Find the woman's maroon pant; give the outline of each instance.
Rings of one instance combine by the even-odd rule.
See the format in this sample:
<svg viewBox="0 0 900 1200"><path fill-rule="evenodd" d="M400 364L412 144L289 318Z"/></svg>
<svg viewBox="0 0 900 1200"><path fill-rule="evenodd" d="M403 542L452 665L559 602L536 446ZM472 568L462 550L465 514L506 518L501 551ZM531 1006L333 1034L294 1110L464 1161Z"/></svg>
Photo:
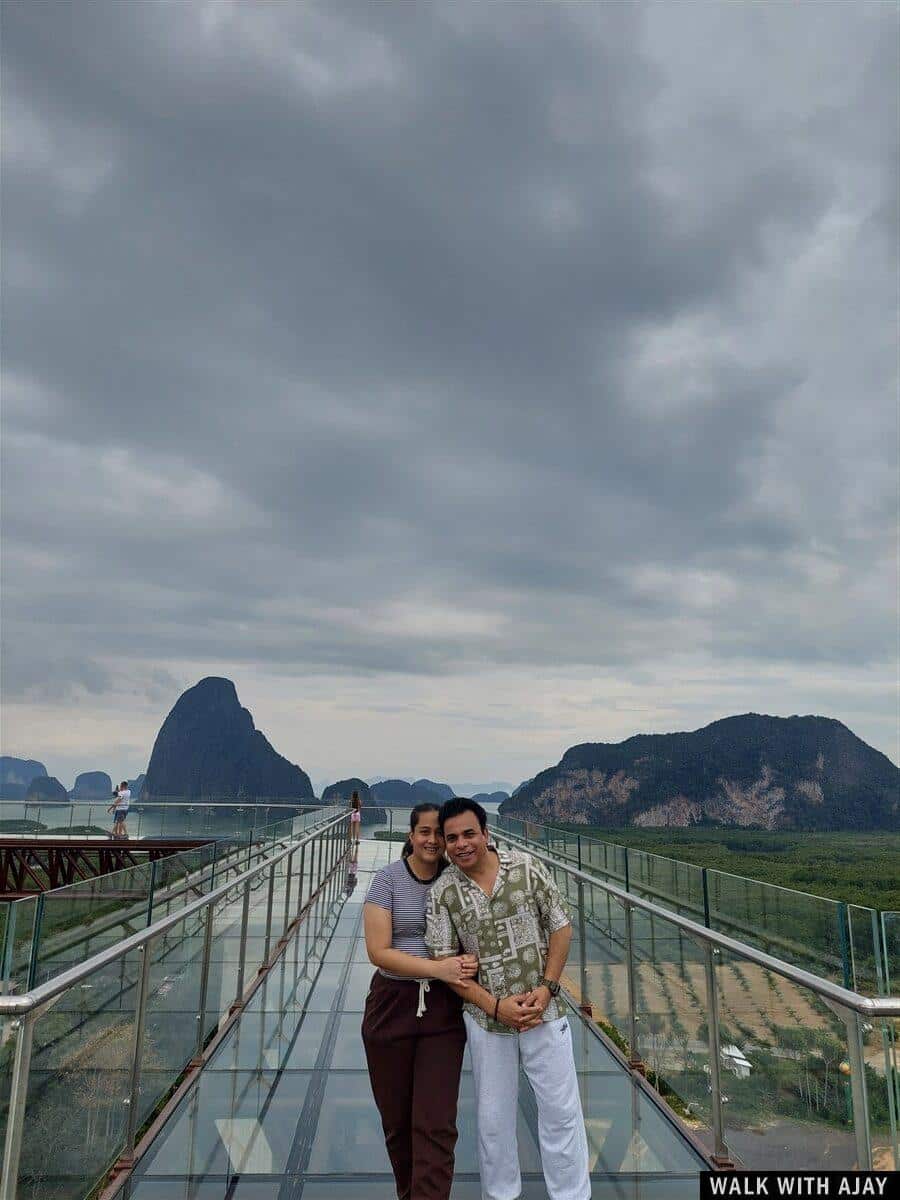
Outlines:
<svg viewBox="0 0 900 1200"><path fill-rule="evenodd" d="M465 1039L461 1000L441 983L431 980L424 1015L416 1017L419 989L416 981L389 979L376 972L368 994L362 1030L372 1089L382 1120L387 1149L395 1177L399 1200L448 1200L453 1178L457 1104Z"/></svg>

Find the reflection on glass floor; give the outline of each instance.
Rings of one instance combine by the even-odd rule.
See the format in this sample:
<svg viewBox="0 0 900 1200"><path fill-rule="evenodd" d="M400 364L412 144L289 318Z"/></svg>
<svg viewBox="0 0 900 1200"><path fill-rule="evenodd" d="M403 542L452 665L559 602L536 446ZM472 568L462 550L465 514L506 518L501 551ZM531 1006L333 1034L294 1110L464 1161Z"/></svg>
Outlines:
<svg viewBox="0 0 900 1200"><path fill-rule="evenodd" d="M302 924L279 961L142 1160L125 1194L134 1200L393 1200L396 1194L369 1085L360 1035L361 1014L373 969L367 962L362 934L362 905L373 872L400 849L396 844L363 841L360 850L357 888L337 907L320 907ZM578 1017L572 1019L591 1154L593 1196L639 1200L695 1196L702 1160ZM460 1095L454 1200L475 1200L481 1195L476 1162L472 1077L466 1060ZM520 1093L518 1133L526 1199L545 1197L536 1135L537 1113L529 1086L523 1081Z"/></svg>

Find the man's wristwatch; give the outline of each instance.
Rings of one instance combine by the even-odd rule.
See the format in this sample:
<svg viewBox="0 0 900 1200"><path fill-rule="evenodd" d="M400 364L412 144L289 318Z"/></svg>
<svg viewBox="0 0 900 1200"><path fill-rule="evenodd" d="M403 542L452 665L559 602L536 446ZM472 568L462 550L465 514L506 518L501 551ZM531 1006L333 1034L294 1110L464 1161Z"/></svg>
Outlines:
<svg viewBox="0 0 900 1200"><path fill-rule="evenodd" d="M542 986L547 988L553 998L557 997L560 991L560 985L558 981L553 980L543 977L539 981L537 986L540 987Z"/></svg>

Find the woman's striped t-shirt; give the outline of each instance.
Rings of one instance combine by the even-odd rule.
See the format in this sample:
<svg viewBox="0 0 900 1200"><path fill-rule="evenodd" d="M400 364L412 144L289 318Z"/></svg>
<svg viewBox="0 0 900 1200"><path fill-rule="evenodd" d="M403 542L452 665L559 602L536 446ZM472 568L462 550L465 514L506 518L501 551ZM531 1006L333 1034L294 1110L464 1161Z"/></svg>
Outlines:
<svg viewBox="0 0 900 1200"><path fill-rule="evenodd" d="M379 870L373 880L366 898L368 902L373 903L389 911L392 918L392 937L391 948L425 959L430 957L424 941L427 899L434 880L423 882L415 876L405 859L400 859ZM406 978L384 970L379 968L380 973L389 978Z"/></svg>

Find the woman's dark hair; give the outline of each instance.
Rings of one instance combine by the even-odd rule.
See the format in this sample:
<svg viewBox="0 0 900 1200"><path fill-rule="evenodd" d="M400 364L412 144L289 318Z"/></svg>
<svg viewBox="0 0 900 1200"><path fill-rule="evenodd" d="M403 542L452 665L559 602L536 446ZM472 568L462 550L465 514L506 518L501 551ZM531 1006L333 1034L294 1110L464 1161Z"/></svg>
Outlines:
<svg viewBox="0 0 900 1200"><path fill-rule="evenodd" d="M412 832L417 827L420 817L428 812L434 812L440 814L441 808L440 804L429 802L425 802L416 806L411 810L410 817L410 831ZM411 840L408 836L404 844L401 857L405 859L411 855L413 851Z"/></svg>
<svg viewBox="0 0 900 1200"><path fill-rule="evenodd" d="M473 813L476 817L483 833L486 829L487 823L487 812L477 801L463 797L455 797L442 804L440 811L439 820L442 832L447 820L462 815L467 812Z"/></svg>
<svg viewBox="0 0 900 1200"><path fill-rule="evenodd" d="M356 810L361 810L361 805L358 790L353 790L351 797L351 806Z"/></svg>

